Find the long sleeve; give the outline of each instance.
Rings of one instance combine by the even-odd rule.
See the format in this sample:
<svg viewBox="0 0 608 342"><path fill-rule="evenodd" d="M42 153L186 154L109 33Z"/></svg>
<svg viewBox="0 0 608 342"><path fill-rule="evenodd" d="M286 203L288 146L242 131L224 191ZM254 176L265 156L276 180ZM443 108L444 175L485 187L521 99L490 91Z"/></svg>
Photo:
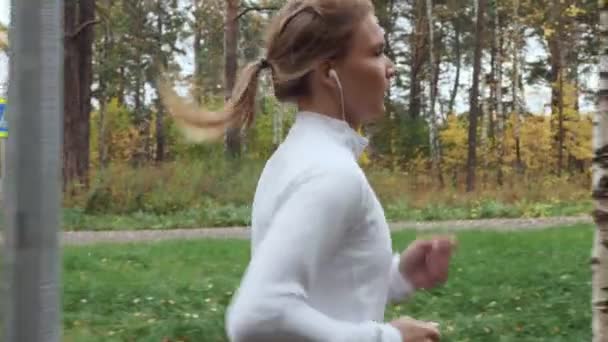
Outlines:
<svg viewBox="0 0 608 342"><path fill-rule="evenodd" d="M291 186L285 194L266 234L253 253L251 262L227 314L226 330L232 342L277 341L386 342L401 342L402 338L397 329L385 323L369 321L358 323L342 321L327 316L310 305L307 299L310 286L315 280L320 265L331 257L343 241L350 228L357 225L361 219L362 186L358 174L351 169L344 168L307 176Z"/></svg>
<svg viewBox="0 0 608 342"><path fill-rule="evenodd" d="M415 290L409 281L403 276L399 270L400 256L399 254L395 254L393 257L390 270L389 281L389 287L388 300L391 302L402 302L408 298Z"/></svg>

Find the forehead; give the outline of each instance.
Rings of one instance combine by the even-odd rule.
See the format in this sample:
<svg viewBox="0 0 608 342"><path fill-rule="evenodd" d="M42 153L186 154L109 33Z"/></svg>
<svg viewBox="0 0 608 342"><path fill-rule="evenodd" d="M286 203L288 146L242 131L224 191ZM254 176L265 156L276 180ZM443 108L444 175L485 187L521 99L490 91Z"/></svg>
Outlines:
<svg viewBox="0 0 608 342"><path fill-rule="evenodd" d="M385 31L379 24L377 17L373 15L370 15L363 20L355 32L353 39L353 48L358 49L364 49L376 46L380 44L384 43L384 35Z"/></svg>

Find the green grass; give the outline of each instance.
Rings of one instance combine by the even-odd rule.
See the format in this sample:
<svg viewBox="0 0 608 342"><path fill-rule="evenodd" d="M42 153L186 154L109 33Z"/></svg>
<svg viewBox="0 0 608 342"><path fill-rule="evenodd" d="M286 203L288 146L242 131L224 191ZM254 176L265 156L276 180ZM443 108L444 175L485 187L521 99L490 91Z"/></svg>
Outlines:
<svg viewBox="0 0 608 342"><path fill-rule="evenodd" d="M102 173L94 172L91 176L91 186L87 189L76 187L75 192L67 191L63 197L63 227L67 230L115 230L160 229L227 226L244 226L250 223L251 207L257 184L266 158L262 156L249 156L237 161L226 159L221 149L207 154L195 155L163 163L136 168L126 164L114 163ZM593 208L590 196L590 178L588 174L575 174L558 177L547 174L509 175L501 187L494 184L494 172L490 170L479 170L478 181L474 192L465 192L463 178L449 179L442 188L425 172L409 172L384 168L380 165L370 165L365 168L366 175L384 207L389 221L413 220L417 221L463 219L565 216L589 213Z"/></svg>
<svg viewBox="0 0 608 342"><path fill-rule="evenodd" d="M509 233L485 232L458 232L460 247L455 257L449 281L446 286L432 291L418 293L405 304L390 307L386 316L387 320L404 314L440 322L444 337L441 341L518 341L590 341L590 273L588 262L593 230L587 224L562 229ZM64 341L164 341L225 341L223 324L225 308L238 284L249 257L249 241L226 240L167 241L151 244L82 246L66 248L64 252L64 297ZM394 248L401 249L416 237L414 232L401 232L394 235Z"/></svg>
<svg viewBox="0 0 608 342"><path fill-rule="evenodd" d="M80 208L63 208L62 213L62 225L64 230L72 231L93 230L97 231L108 230L174 229L179 228L221 227L234 226L246 226L250 225L251 207L247 205L219 204L208 201L207 203L198 207L166 213L160 213L141 211L119 214L115 213L91 214ZM590 213L592 209L591 200L539 202L527 202L523 201L512 204L506 204L493 200L483 200L460 205L451 205L436 203L419 208L402 201L389 203L384 207L388 221L437 221L467 219L511 218L531 218L581 215ZM3 211L0 211L0 227L3 226Z"/></svg>
<svg viewBox="0 0 608 342"><path fill-rule="evenodd" d="M245 226L250 224L251 207L244 205L230 205L209 204L196 208L189 209L163 214L142 211L128 214L99 214L91 215L80 209L63 209L63 222L65 230L126 230L149 229L193 228L208 227ZM402 221L407 220L420 221L495 218L543 217L564 216L586 214L590 212L592 208L591 201L585 201L534 203L519 202L515 204L505 204L495 201L479 201L467 205L453 206L434 204L421 208L415 208L403 202L390 203L386 207L386 215L389 221Z"/></svg>

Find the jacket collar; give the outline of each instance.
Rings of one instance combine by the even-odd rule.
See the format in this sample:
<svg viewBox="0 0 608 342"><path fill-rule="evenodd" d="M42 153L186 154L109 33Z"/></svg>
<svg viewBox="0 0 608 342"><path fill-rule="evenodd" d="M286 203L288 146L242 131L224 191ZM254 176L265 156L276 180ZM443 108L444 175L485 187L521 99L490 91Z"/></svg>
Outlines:
<svg viewBox="0 0 608 342"><path fill-rule="evenodd" d="M295 125L302 126L306 126L326 132L330 137L335 138L338 142L350 151L357 160L359 158L369 143L369 139L362 136L352 128L349 124L342 120L318 113L307 111L301 111L296 114L296 120Z"/></svg>

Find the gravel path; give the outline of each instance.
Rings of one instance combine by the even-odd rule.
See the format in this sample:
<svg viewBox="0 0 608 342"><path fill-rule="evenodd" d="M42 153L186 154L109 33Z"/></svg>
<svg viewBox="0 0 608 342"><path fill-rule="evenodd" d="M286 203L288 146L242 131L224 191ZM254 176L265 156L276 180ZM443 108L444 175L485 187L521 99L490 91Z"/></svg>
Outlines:
<svg viewBox="0 0 608 342"><path fill-rule="evenodd" d="M143 242L152 242L165 240L184 239L248 239L250 231L247 227L228 227L224 228L197 228L185 229L113 231L70 231L62 233L62 243L69 245L85 245L99 243L120 243ZM395 231L406 230L431 231L447 231L478 230L509 231L543 229L554 227L593 222L591 216L576 216L572 217L562 217L519 219L488 219L421 222L399 222L391 223L391 230ZM0 235L0 245L4 241Z"/></svg>
<svg viewBox="0 0 608 342"><path fill-rule="evenodd" d="M62 240L65 244L76 245L81 245L106 242L119 243L168 240L173 239L190 239L211 238L224 239L228 238L241 239L249 239L249 230L245 227L231 227L227 228L172 229L168 230L107 231L99 231L93 232L87 231L63 232ZM465 230L487 230L504 231L542 229L551 227L593 222L590 216L578 216L574 217L561 217L530 219L492 219L425 222L399 222L391 224L391 230L396 231L410 229L423 231L428 230L454 231Z"/></svg>

